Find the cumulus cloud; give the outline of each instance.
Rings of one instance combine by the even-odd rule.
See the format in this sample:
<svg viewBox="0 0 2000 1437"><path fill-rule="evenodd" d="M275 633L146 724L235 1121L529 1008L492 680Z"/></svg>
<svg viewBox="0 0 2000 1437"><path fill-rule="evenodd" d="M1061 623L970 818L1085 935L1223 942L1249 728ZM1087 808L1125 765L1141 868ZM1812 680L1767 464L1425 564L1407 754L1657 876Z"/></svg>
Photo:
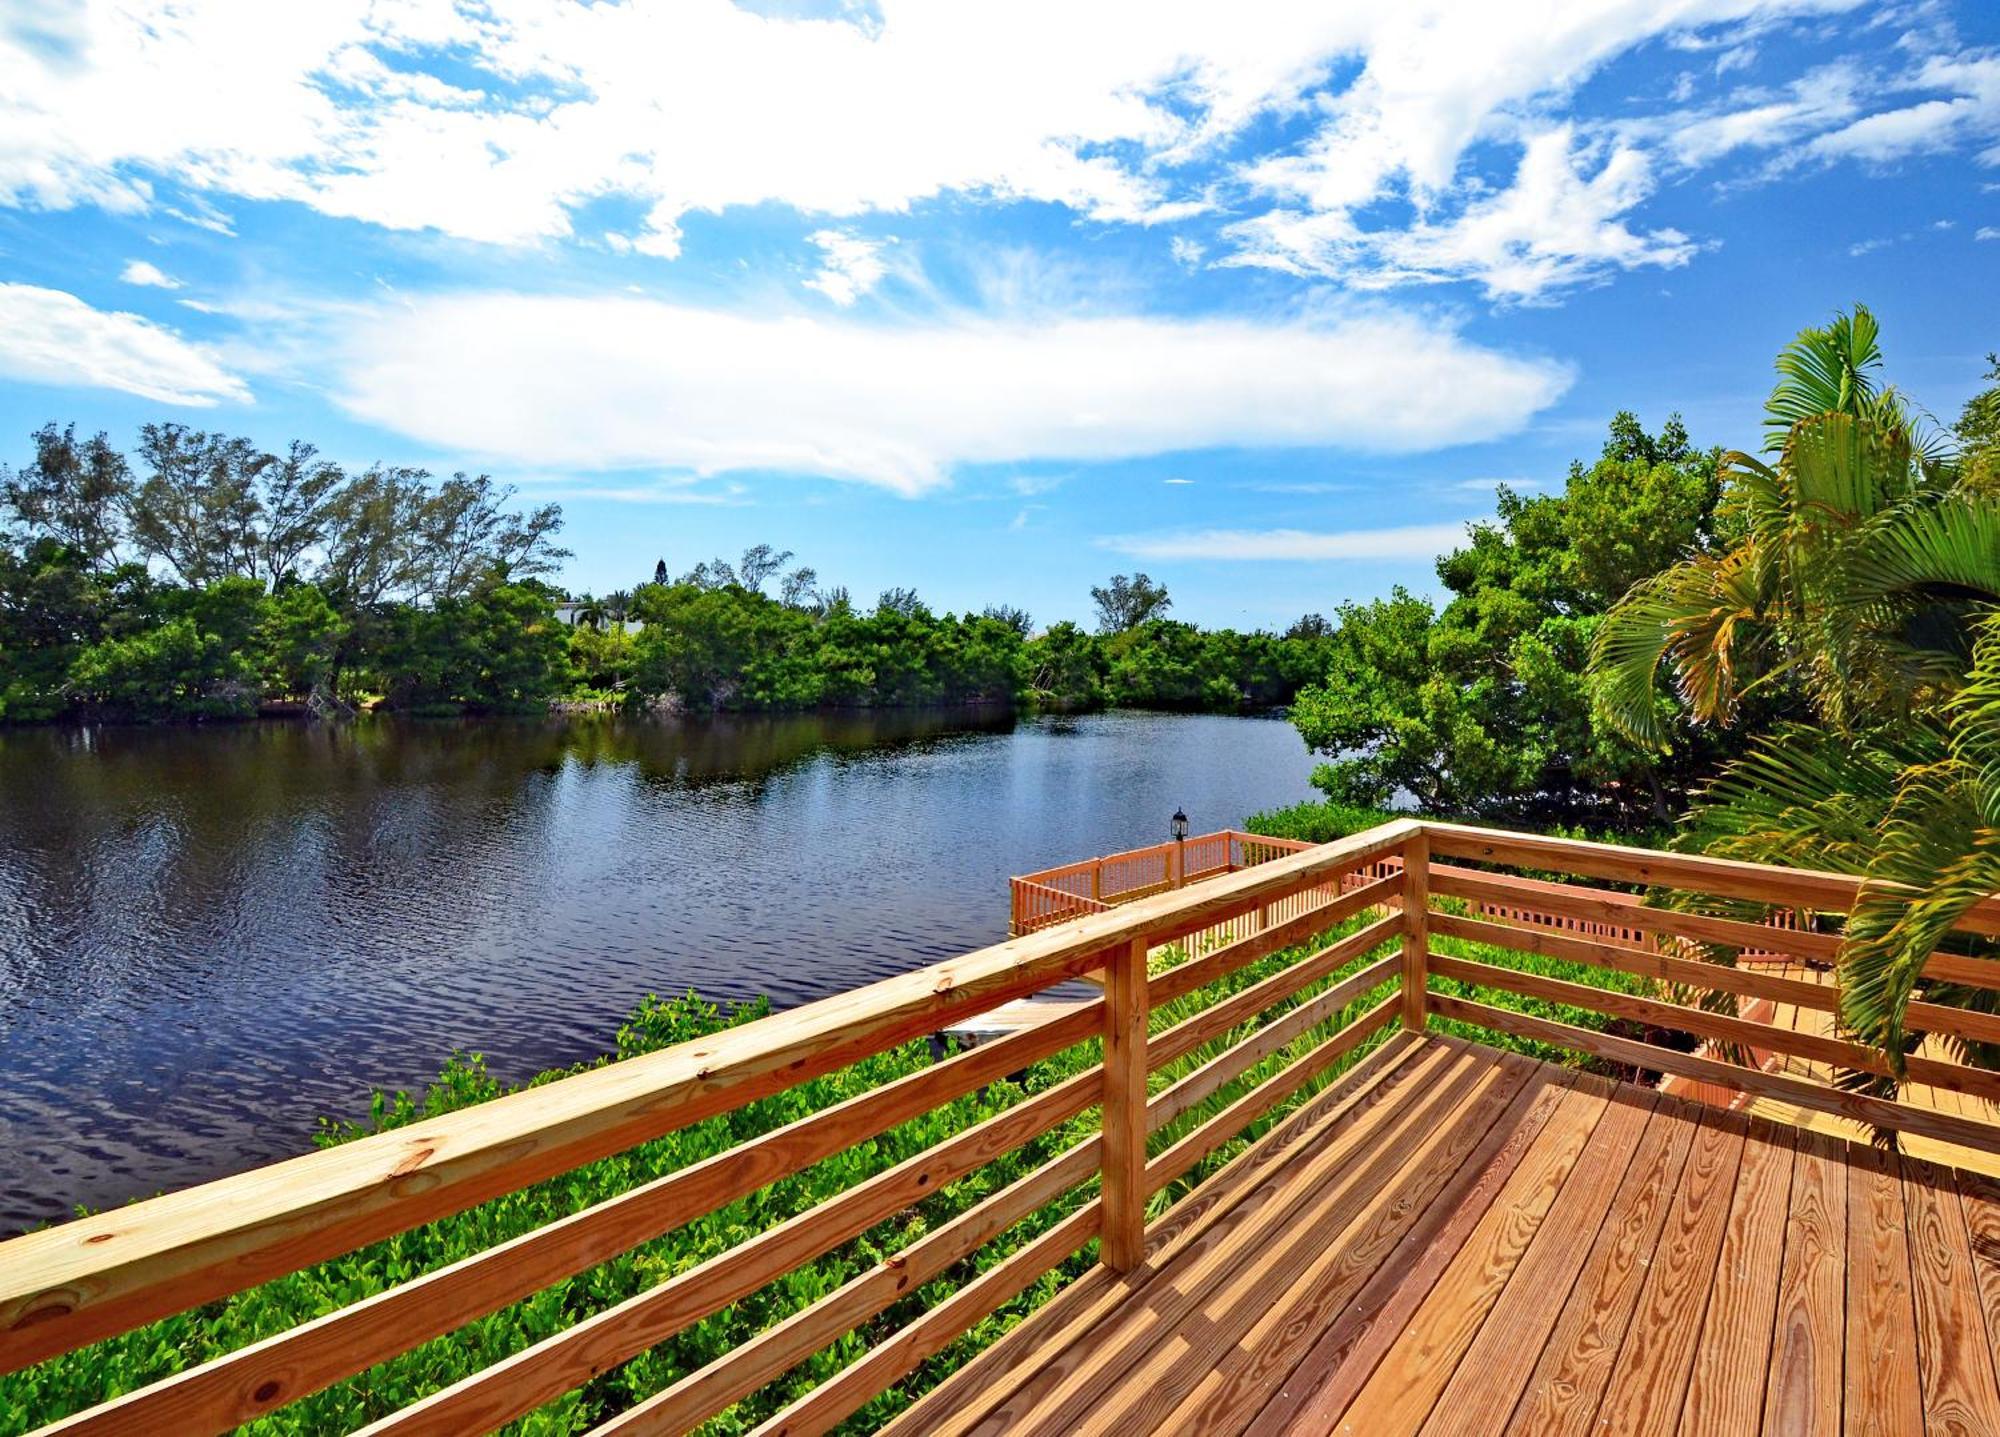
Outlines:
<svg viewBox="0 0 2000 1437"><path fill-rule="evenodd" d="M676 254L684 215L773 201L834 217L898 209L943 192L1053 202L1098 219L1142 222L1187 215L1203 206L1107 146L1151 156L1194 154L1300 90L1363 34L1355 13L1278 5L1248 16L1188 0L1166 7L1135 0L1082 10L1050 0L971 0L942 12L888 3L878 19L778 17L719 0L644 5L548 6L536 0L322 1L301 9L242 0L97 2L68 14L60 46L0 29L0 194L39 205L147 206L155 178L256 199L294 199L334 215L512 244L569 235L577 208L607 193L635 199L646 213L631 246L661 256Z"/></svg>
<svg viewBox="0 0 2000 1437"><path fill-rule="evenodd" d="M120 275L121 282L142 287L152 287L171 290L182 288L182 282L170 276L148 261L135 260L127 262Z"/></svg>
<svg viewBox="0 0 2000 1437"><path fill-rule="evenodd" d="M94 309L72 293L23 284L0 283L0 373L19 381L120 390L165 404L207 407L223 401L250 402L252 395L244 383L228 371L205 349L137 314Z"/></svg>
<svg viewBox="0 0 2000 1437"><path fill-rule="evenodd" d="M761 317L625 297L582 299L486 294L424 299L347 321L336 347L335 398L356 416L443 448L547 467L665 466L699 473L762 470L856 479L913 495L943 483L959 464L1127 457L1225 445L1334 446L1389 452L1428 450L1514 431L1557 398L1571 381L1566 367L1477 346L1439 324L1378 312L1307 324L1104 316L1009 323L959 315L899 326L793 316Z"/></svg>
<svg viewBox="0 0 2000 1437"><path fill-rule="evenodd" d="M1428 559L1464 543L1467 521L1411 525L1370 530L1312 531L1293 529L1236 530L1229 529L1109 536L1097 540L1099 546L1130 557L1154 560L1297 561Z"/></svg>
<svg viewBox="0 0 2000 1437"><path fill-rule="evenodd" d="M805 282L806 287L820 292L837 305L847 307L874 288L887 273L879 242L838 230L821 230L808 237L822 253L820 270Z"/></svg>
<svg viewBox="0 0 2000 1437"><path fill-rule="evenodd" d="M101 0L64 9L58 38L0 29L0 196L17 203L146 209L164 180L190 195L180 214L213 214L202 195L297 201L333 215L499 243L570 237L583 207L609 196L635 202L642 217L613 247L671 258L687 214L774 202L822 217L901 211L936 195L1051 202L1101 222L1158 223L1215 209L1218 176L1272 222L1236 231L1251 260L1308 269L1363 231L1359 216L1384 197L1407 200L1421 225L1407 246L1431 257L1371 269L1380 280L1491 272L1456 255L1468 229L1502 227L1465 162L1474 147L1526 145L1583 83L1614 59L1659 38L1727 40L1789 16L1851 8L1858 0L1616 0L1551 8L1533 24L1490 0L1215 5L1199 0L1121 0L1083 8L1047 0L969 0L938 11L890 0L863 14L807 19L719 1L555 7L528 0L322 0L300 11L250 0ZM1668 262L1677 242L1636 235L1606 206L1643 198L1642 161L1612 156L1588 179L1533 263L1507 262L1498 287L1567 284L1615 264ZM1229 148L1268 115L1317 117L1302 141L1284 124L1247 156ZM862 287L834 266L821 285L833 299ZM1941 64L1930 83L1974 85Z"/></svg>

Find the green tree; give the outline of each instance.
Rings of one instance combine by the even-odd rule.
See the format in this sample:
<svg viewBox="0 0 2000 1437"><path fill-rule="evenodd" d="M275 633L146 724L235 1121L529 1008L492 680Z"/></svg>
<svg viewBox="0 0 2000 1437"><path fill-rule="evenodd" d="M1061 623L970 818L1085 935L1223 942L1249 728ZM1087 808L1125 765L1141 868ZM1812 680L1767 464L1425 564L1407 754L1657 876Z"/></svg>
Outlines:
<svg viewBox="0 0 2000 1437"><path fill-rule="evenodd" d="M1426 811L1510 821L1644 828L1666 823L1719 751L1715 737L1668 721L1669 742L1657 754L1596 715L1585 669L1600 617L1635 580L1715 542L1718 454L1694 450L1677 417L1654 437L1630 413L1618 414L1595 463L1572 465L1563 493L1529 497L1501 488L1496 522L1472 525L1466 545L1439 559L1436 572L1451 597L1442 609L1400 588L1387 599L1345 606L1323 648L1323 678L1300 691L1292 715L1309 747L1328 758L1314 780L1336 802L1374 808L1405 794Z"/></svg>
<svg viewBox="0 0 2000 1437"><path fill-rule="evenodd" d="M34 433L35 459L22 471L0 468L0 511L30 539L47 538L76 555L85 568L100 569L112 562L123 532L122 512L132 492L128 462L110 444L104 432L79 442L73 424L59 428L51 422Z"/></svg>
<svg viewBox="0 0 2000 1437"><path fill-rule="evenodd" d="M335 661L349 626L321 589L312 584L298 583L282 586L264 603L253 643L266 693L296 697L328 696Z"/></svg>
<svg viewBox="0 0 2000 1437"><path fill-rule="evenodd" d="M470 712L520 712L542 707L560 692L568 675L568 635L545 591L529 585L492 582L428 608L409 607L400 611L382 657L391 704L419 713Z"/></svg>
<svg viewBox="0 0 2000 1437"><path fill-rule="evenodd" d="M1088 709L1102 706L1106 701L1103 657L1099 641L1073 622L1061 620L1029 644L1026 654L1030 668L1029 688L1036 701L1058 709Z"/></svg>
<svg viewBox="0 0 2000 1437"><path fill-rule="evenodd" d="M1132 575L1115 575L1106 586L1093 586L1090 593L1098 614L1098 632L1107 635L1129 631L1150 620L1163 616L1173 606L1166 587L1153 581L1143 571Z"/></svg>
<svg viewBox="0 0 2000 1437"><path fill-rule="evenodd" d="M254 580L223 580L208 590L177 590L161 595L161 621L128 633L112 633L78 652L69 667L66 684L70 699L85 713L99 717L141 721L195 718L242 718L255 716L261 691L251 641L261 615L264 591Z"/></svg>

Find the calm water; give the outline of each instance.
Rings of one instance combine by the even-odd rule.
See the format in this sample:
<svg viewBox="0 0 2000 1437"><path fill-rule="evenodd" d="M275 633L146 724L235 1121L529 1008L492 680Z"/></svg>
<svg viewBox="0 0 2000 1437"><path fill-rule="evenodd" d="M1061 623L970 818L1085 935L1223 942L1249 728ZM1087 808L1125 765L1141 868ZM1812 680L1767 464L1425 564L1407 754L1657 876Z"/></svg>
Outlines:
<svg viewBox="0 0 2000 1437"><path fill-rule="evenodd" d="M306 1149L317 1116L361 1114L371 1088L421 1085L454 1047L479 1051L508 1079L603 1052L621 1016L649 991L798 1003L1004 938L1008 874L1165 838L1167 815L1183 804L1197 832L1237 824L1250 812L1307 797L1311 758L1283 720L1117 714L1079 718L907 715L669 724L601 720L146 729L0 731L0 1231L219 1175Z"/></svg>

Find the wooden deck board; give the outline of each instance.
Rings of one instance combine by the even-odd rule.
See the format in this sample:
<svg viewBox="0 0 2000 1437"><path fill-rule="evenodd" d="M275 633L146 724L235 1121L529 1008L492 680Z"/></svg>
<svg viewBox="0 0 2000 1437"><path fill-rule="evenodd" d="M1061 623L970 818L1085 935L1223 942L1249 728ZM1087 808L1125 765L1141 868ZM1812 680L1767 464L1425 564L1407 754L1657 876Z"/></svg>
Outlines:
<svg viewBox="0 0 2000 1437"><path fill-rule="evenodd" d="M1144 1265L1121 1277L1096 1270L901 1417L893 1432L1122 1433L1450 1433L2000 1433L2000 1183L1441 1037L1410 1038L1335 1086L1152 1224Z"/></svg>
<svg viewBox="0 0 2000 1437"><path fill-rule="evenodd" d="M1798 1437L1840 1430L1844 1357L1844 1306L1846 1294L1847 1184L1840 1146L1823 1135L1801 1131L1794 1170L1774 1324L1771 1363L1761 1430L1776 1437Z"/></svg>
<svg viewBox="0 0 2000 1437"><path fill-rule="evenodd" d="M1262 1183L1159 1268L1152 1281L1108 1321L1050 1360L1009 1407L997 1410L980 1431L1071 1433L1102 1412L1120 1410L1142 1397L1156 1358L1179 1353L1189 1332L1217 1319L1203 1310L1218 1285L1242 1268L1285 1262L1291 1251L1284 1239L1324 1212L1313 1200L1322 1195L1336 1215L1364 1203L1369 1187L1394 1175L1404 1147L1430 1126L1448 1120L1496 1070L1467 1051L1433 1074L1418 1073L1397 1085L1396 1097L1382 1104L1374 1122L1357 1126L1345 1139L1278 1166Z"/></svg>
<svg viewBox="0 0 2000 1437"><path fill-rule="evenodd" d="M1511 1412L1530 1377L1543 1346L1561 1311L1560 1305L1549 1301L1550 1294L1570 1292L1649 1125L1656 1095L1620 1086L1550 1211L1437 1401L1423 1430L1427 1437L1481 1437L1493 1429L1496 1413Z"/></svg>
<svg viewBox="0 0 2000 1437"><path fill-rule="evenodd" d="M1572 1075L1544 1066L1523 1090L1529 1101L1506 1119L1513 1125L1492 1147L1469 1162L1461 1190L1448 1195L1454 1205L1446 1221L1433 1230L1412 1231L1350 1306L1333 1320L1247 1428L1252 1437L1269 1437L1294 1425L1324 1424L1348 1405L1504 1186L1561 1104Z"/></svg>
<svg viewBox="0 0 2000 1437"><path fill-rule="evenodd" d="M1547 1437L1589 1432L1640 1293L1698 1126L1706 1119L1697 1107L1662 1097L1648 1126L1647 1143L1633 1162L1590 1251L1578 1281L1572 1287L1506 1429L1507 1433Z"/></svg>
<svg viewBox="0 0 2000 1437"><path fill-rule="evenodd" d="M1723 1437L1756 1431L1761 1422L1769 1366L1745 1357L1770 1351L1796 1155L1796 1130L1756 1125L1746 1138L1735 1190L1678 1430L1692 1437L1702 1433Z"/></svg>
<svg viewBox="0 0 2000 1437"><path fill-rule="evenodd" d="M1602 1401L1596 1431L1621 1434L1671 1433L1678 1422L1703 1317L1713 1284L1749 1123L1729 1113L1715 1123L1699 1128L1629 1328Z"/></svg>
<svg viewBox="0 0 2000 1437"><path fill-rule="evenodd" d="M2000 1437L2000 1392L1996 1392L1993 1362L1957 1184L1951 1171L1914 1158L1903 1160L1904 1207L1908 1231L1926 1433L1934 1437Z"/></svg>
<svg viewBox="0 0 2000 1437"><path fill-rule="evenodd" d="M1895 1156L1866 1148L1849 1149L1849 1219L1847 1261L1847 1315L1843 1430L1850 1437L1893 1437L1920 1432L1923 1426L1908 1240L1904 1217L1900 1162Z"/></svg>
<svg viewBox="0 0 2000 1437"><path fill-rule="evenodd" d="M1159 1426L1195 1432L1238 1429L1263 1407L1277 1385L1325 1328L1328 1316L1341 1311L1413 1231L1435 1220L1441 1206L1448 1213L1453 1182L1465 1172L1470 1153L1503 1140L1511 1113L1533 1098L1527 1081L1539 1065L1523 1059L1507 1066L1505 1078L1478 1095L1479 1110L1430 1135L1405 1169L1375 1197L1346 1240L1328 1242L1324 1232L1306 1234L1318 1248L1303 1279L1288 1289L1264 1296L1251 1329L1230 1341L1205 1343L1187 1392Z"/></svg>

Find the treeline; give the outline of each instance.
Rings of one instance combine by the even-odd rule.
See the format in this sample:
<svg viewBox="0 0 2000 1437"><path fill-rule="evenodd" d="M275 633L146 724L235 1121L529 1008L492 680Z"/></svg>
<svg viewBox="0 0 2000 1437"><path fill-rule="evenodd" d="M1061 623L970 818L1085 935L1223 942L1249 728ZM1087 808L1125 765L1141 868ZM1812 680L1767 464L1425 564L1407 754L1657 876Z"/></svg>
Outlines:
<svg viewBox="0 0 2000 1437"><path fill-rule="evenodd" d="M0 544L0 719L232 717L253 715L266 699L337 705L350 695L375 692L404 707L465 703L502 708L545 699L568 651L543 580L569 555L553 542L563 522L556 506L517 511L510 488L461 472L441 481L423 470L379 465L351 475L299 442L280 455L261 451L247 440L166 424L144 426L135 465L101 434L86 439L53 423L35 433L32 462L0 473L0 514L10 533Z"/></svg>
<svg viewBox="0 0 2000 1437"><path fill-rule="evenodd" d="M996 608L977 615L934 614L911 590L891 590L864 612L843 592L774 598L736 581L709 587L686 577L678 583L641 586L615 610L627 619L577 630L570 649L580 694L651 702L665 695L694 710L776 710L1013 702L1068 709L1120 706L1231 711L1283 705L1322 670L1323 626L1304 623L1285 635L1205 629L1164 618L1107 614L1094 634L1067 620L1035 634L1027 613ZM1158 588L1151 615L1166 608L1165 590Z"/></svg>
<svg viewBox="0 0 2000 1437"><path fill-rule="evenodd" d="M1036 634L1027 612L1000 605L978 614L935 613L912 589L890 589L868 608L766 544L671 575L663 558L647 584L575 602L548 581L566 558L559 507L516 508L513 491L486 476L381 466L349 474L302 442L274 455L248 441L171 424L147 425L130 460L107 440L51 424L35 433L33 460L0 476L0 720L244 718L278 705L333 712L368 704L414 713L532 712L559 705L708 712L1032 703L1073 709L1118 705L1228 711L1281 705L1324 672L1328 625L1310 617L1285 634L1205 630L1166 618L1172 599L1145 575L1119 576L1095 591L1097 633L1065 621Z"/></svg>

